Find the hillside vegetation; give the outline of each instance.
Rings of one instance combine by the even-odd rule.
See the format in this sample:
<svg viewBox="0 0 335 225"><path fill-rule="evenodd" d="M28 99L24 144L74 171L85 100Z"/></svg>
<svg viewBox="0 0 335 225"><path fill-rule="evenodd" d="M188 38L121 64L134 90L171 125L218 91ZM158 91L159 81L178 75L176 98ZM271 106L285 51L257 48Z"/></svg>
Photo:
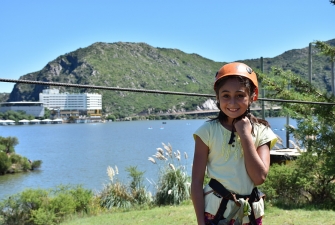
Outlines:
<svg viewBox="0 0 335 225"><path fill-rule="evenodd" d="M217 62L207 59L196 54L188 54L176 49L156 48L144 43L127 43L123 42L111 43L103 43L99 42L60 56L46 65L42 70L22 76L20 79L49 82L54 82L114 87L184 92L208 94L213 94L212 84L216 71L226 62ZM203 104L207 99L203 97L168 95L144 93L73 88L57 87L63 92L77 93L88 92L100 93L103 97L103 113L108 114L130 116L163 112L186 111L195 110L199 107L203 108ZM307 79L308 73L308 47L301 49L290 50L274 58L264 58L265 72L274 66L289 70ZM326 57L318 55L317 49L313 49L313 81L317 87L330 91L330 64ZM40 85L16 84L10 94L8 101L38 101L40 92L47 87ZM238 60L246 63L255 69L260 69L260 59L249 59L247 60ZM335 46L335 38L327 43Z"/></svg>

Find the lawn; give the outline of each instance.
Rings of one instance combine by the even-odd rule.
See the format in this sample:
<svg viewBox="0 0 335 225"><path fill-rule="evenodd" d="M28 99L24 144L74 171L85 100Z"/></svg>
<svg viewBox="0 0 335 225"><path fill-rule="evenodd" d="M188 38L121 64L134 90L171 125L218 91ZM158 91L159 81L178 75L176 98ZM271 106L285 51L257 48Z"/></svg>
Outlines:
<svg viewBox="0 0 335 225"><path fill-rule="evenodd" d="M196 225L196 220L192 204L185 204L187 205L158 207L148 210L134 210L127 212L117 212L102 214L94 217L72 218L61 224L64 225L127 225L131 224L142 225ZM300 209L292 210L287 210L271 206L266 207L266 214L263 220L263 225L316 225L314 224L323 225L335 225L335 211L319 210L304 210Z"/></svg>

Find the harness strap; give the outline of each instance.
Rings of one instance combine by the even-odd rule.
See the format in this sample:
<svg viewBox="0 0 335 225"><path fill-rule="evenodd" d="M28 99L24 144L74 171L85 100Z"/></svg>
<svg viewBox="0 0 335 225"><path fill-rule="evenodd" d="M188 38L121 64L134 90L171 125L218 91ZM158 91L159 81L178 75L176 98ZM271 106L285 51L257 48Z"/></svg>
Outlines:
<svg viewBox="0 0 335 225"><path fill-rule="evenodd" d="M241 198L248 199L248 201L251 206L251 213L249 216L250 224L252 225L256 223L255 219L252 203L256 201L259 201L261 197L266 196L255 187L250 195L245 195L233 194L224 187L221 183L214 179L210 179L209 186L222 197L222 200L216 214L211 222L213 223L211 224L217 225L219 221L223 218L223 215L226 209L227 204L229 200L236 202L236 198L237 199Z"/></svg>
<svg viewBox="0 0 335 225"><path fill-rule="evenodd" d="M214 179L211 179L209 183L209 185L213 190L219 194L224 198L234 201L235 201L235 197L237 199L242 198L246 199L249 198L254 200L256 199L251 197L253 196L249 195L244 195L234 194L227 190L221 183Z"/></svg>
<svg viewBox="0 0 335 225"><path fill-rule="evenodd" d="M220 220L222 220L224 212L225 212L227 203L228 203L229 199L223 198L218 209L216 214L212 220L211 219L212 224L216 225L218 224Z"/></svg>

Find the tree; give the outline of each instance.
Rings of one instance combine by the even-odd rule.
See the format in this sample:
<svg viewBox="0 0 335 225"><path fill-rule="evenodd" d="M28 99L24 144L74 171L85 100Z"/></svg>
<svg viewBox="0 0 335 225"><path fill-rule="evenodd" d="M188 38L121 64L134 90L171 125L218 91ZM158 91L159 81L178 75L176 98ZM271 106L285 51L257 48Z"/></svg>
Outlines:
<svg viewBox="0 0 335 225"><path fill-rule="evenodd" d="M51 112L48 108L45 108L44 117L42 118L46 119L50 118Z"/></svg>
<svg viewBox="0 0 335 225"><path fill-rule="evenodd" d="M291 204L296 204L298 199L304 198L307 201L316 204L330 204L334 209L335 195L335 125L333 122L335 114L335 108L333 104L335 101L335 97L323 91L318 90L307 81L289 71L284 71L281 69L273 68L272 73L266 75L259 73L263 85L267 88L268 97L280 99L310 102L310 104L295 103L285 102L281 103L284 112L297 121L297 128L287 127L287 130L296 137L295 147L299 149L305 149L295 162L289 177L280 177L282 179L289 179L287 183L290 183L290 190L280 190L281 186L275 185L280 175L273 176L273 189L283 193L280 198L287 200L291 196L282 196L288 193L292 194L292 190L297 194L291 200ZM321 102L326 104L317 104ZM271 178L271 169L269 175Z"/></svg>
<svg viewBox="0 0 335 225"><path fill-rule="evenodd" d="M0 152L0 174L5 174L8 170L12 164L11 163L11 162L6 153L2 152Z"/></svg>
<svg viewBox="0 0 335 225"><path fill-rule="evenodd" d="M335 55L335 47L333 47L329 45L324 42L320 41L316 41L315 44L316 48L320 50L322 54L329 57L329 61L331 62L331 83L333 95L335 95L335 77L334 73ZM334 1L335 3L335 0Z"/></svg>
<svg viewBox="0 0 335 225"><path fill-rule="evenodd" d="M17 138L15 137L0 137L0 145L4 146L4 152L7 154L13 153L15 152L14 148L18 143L19 145L19 142Z"/></svg>
<svg viewBox="0 0 335 225"><path fill-rule="evenodd" d="M330 0L330 3L335 5L335 0Z"/></svg>

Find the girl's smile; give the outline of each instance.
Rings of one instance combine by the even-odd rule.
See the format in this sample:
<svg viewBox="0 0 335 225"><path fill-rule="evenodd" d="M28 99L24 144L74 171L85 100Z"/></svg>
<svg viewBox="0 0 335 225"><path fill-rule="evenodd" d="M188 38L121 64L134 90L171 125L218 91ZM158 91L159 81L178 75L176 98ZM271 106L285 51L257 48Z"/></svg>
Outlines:
<svg viewBox="0 0 335 225"><path fill-rule="evenodd" d="M220 105L220 109L228 116L228 120L232 122L233 120L234 119L244 114L248 108L248 107L251 103L251 101L248 90L243 84L241 80L240 80L236 77L232 77L228 79L227 79L225 83L221 86L218 93L217 100L218 100Z"/></svg>

